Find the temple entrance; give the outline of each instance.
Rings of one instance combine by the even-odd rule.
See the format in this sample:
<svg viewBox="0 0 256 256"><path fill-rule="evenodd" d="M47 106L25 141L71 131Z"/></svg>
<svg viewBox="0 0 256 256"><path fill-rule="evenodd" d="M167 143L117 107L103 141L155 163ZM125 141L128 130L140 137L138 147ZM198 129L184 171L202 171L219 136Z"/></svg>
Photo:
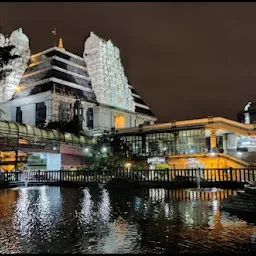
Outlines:
<svg viewBox="0 0 256 256"><path fill-rule="evenodd" d="M114 123L115 121L115 127L116 129L125 128L125 119L124 115L118 114L114 116L116 117L115 118Z"/></svg>

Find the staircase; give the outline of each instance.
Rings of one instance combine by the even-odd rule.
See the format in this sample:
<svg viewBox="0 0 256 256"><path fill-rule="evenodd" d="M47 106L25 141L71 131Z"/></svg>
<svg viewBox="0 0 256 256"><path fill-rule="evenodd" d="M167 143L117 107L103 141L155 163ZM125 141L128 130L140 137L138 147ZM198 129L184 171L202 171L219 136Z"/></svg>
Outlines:
<svg viewBox="0 0 256 256"><path fill-rule="evenodd" d="M255 182L245 186L244 190L238 191L236 196L232 196L222 202L222 209L234 214L239 215L245 215L255 216L255 221L256 219L256 184Z"/></svg>

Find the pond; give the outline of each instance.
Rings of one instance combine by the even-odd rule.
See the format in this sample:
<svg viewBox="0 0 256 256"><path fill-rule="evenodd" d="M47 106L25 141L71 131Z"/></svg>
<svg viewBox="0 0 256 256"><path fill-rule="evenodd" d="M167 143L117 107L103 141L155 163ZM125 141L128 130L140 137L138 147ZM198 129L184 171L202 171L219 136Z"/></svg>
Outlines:
<svg viewBox="0 0 256 256"><path fill-rule="evenodd" d="M201 191L186 189L173 190L161 189L144 189L132 190L93 188L75 188L44 186L0 189L0 253L79 253L86 254L109 253L182 253L186 252L193 253L232 252L241 253L256 252L256 226L220 210L220 202L229 195L237 193L235 191L224 190Z"/></svg>

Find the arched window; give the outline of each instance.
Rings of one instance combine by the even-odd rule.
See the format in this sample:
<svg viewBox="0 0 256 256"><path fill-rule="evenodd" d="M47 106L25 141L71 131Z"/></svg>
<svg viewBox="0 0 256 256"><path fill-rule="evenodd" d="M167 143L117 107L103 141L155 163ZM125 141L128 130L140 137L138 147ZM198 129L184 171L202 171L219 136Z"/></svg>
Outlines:
<svg viewBox="0 0 256 256"><path fill-rule="evenodd" d="M72 112L71 114L72 108L72 104L64 102L60 102L59 107L59 121L64 121L69 122L72 118Z"/></svg>
<svg viewBox="0 0 256 256"><path fill-rule="evenodd" d="M88 108L86 114L86 120L88 129L93 129L93 108Z"/></svg>

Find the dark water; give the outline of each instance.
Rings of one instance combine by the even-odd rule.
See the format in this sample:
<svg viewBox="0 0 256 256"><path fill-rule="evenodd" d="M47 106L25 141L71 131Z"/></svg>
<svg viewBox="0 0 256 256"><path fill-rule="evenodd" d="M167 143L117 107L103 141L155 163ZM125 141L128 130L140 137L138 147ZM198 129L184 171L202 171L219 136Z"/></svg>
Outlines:
<svg viewBox="0 0 256 256"><path fill-rule="evenodd" d="M220 211L220 203L222 199L235 192L229 191L201 192L185 190L147 189L134 191L94 188L65 188L41 186L43 187L34 187L0 190L0 253L126 253L179 253L186 252L195 253L218 252L237 252L241 253L256 252L256 226Z"/></svg>

